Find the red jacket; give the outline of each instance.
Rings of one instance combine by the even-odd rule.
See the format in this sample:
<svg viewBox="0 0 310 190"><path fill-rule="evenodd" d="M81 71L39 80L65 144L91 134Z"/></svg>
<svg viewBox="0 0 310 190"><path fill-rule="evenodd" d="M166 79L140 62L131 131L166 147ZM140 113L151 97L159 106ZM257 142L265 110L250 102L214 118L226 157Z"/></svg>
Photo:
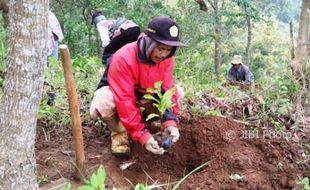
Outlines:
<svg viewBox="0 0 310 190"><path fill-rule="evenodd" d="M157 64L148 64L139 62L137 58L138 52L138 42L133 42L123 47L113 55L108 73L108 83L113 93L117 111L120 119L122 123L133 140L137 141L143 146L152 135L146 130L144 130L144 123L142 123L142 116L139 108L136 103L137 99L135 95L135 91L138 90L142 92L148 88L154 88L155 82L162 81L162 87L164 91L174 87L173 77L174 61L174 57L170 57ZM179 106L177 102L177 90L173 97L173 101L175 105L173 108L173 114L176 116L179 110ZM168 126L176 126L176 120L168 120L161 124L164 128Z"/></svg>

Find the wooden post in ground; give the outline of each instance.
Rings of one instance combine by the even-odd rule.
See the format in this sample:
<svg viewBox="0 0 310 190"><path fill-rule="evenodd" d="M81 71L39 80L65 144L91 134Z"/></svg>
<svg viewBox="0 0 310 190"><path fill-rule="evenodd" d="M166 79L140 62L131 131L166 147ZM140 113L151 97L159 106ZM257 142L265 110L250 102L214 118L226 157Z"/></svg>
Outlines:
<svg viewBox="0 0 310 190"><path fill-rule="evenodd" d="M73 134L73 140L76 159L76 166L77 172L76 170L77 177L81 180L83 180L85 173L84 163L85 159L83 142L82 129L80 115L80 110L78 101L77 90L73 75L73 71L68 47L65 45L60 45L59 48L61 57L62 67L63 65L65 79L66 87L68 98L71 117Z"/></svg>

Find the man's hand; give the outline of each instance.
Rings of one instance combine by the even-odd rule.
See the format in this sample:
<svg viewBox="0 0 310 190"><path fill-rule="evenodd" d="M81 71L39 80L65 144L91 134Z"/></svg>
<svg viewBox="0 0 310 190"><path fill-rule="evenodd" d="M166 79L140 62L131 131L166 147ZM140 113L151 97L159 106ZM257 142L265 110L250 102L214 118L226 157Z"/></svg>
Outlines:
<svg viewBox="0 0 310 190"><path fill-rule="evenodd" d="M169 126L164 130L167 132L171 135L173 136L172 142L174 143L178 141L179 140L180 134L178 128L174 126Z"/></svg>
<svg viewBox="0 0 310 190"><path fill-rule="evenodd" d="M238 85L240 83L238 81L232 80L228 82L230 83L228 84L233 85Z"/></svg>
<svg viewBox="0 0 310 190"><path fill-rule="evenodd" d="M166 151L164 149L159 146L157 141L152 137L146 142L145 147L146 149L154 154L162 154Z"/></svg>

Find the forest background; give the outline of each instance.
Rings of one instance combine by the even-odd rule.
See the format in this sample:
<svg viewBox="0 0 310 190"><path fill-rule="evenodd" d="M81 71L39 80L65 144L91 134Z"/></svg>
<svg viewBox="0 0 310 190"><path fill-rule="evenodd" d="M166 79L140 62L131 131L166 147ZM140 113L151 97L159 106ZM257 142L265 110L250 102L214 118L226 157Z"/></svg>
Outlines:
<svg viewBox="0 0 310 190"><path fill-rule="evenodd" d="M188 97L197 97L196 95L209 89L215 88L225 82L226 74L230 66L230 62L234 54L243 55L245 64L247 64L253 72L255 77L255 83L261 85L262 89L261 95L265 98L265 107L267 111L273 105L277 114L289 114L292 93L297 93L298 90L291 75L289 64L292 59L291 52L290 23L293 28L294 41L297 39L299 16L301 5L301 0L267 0L259 1L249 0L219 1L206 1L206 9L198 3L201 1L188 1L184 0L174 1L145 0L95 1L86 0L70 1L55 0L50 2L50 8L56 15L63 29L65 37L63 43L68 45L77 74L88 75L82 81L77 79L80 91L87 93L90 99L100 77L91 72L100 69L100 59L102 50L95 28L91 23L91 11L96 10L101 10L107 18L114 19L120 17L125 17L133 20L141 26L142 30L146 29L147 22L156 15L167 15L177 20L181 28L182 39L189 46L178 50L176 58L175 80L185 87ZM6 61L6 56L8 32L1 23L0 28L0 86L2 86ZM60 64L51 65L46 73L46 77L52 83L54 88L61 88L62 83L61 68L56 69ZM55 110L58 108L43 107L40 113L47 113L55 123L62 123L69 120L53 115L66 116L61 110ZM59 94L57 99L64 100ZM4 23L2 17L0 22Z"/></svg>

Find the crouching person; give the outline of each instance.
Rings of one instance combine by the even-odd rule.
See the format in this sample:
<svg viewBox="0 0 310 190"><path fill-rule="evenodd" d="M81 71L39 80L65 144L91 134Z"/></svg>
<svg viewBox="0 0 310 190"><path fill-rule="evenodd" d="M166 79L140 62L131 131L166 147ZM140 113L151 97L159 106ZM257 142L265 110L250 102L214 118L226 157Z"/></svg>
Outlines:
<svg viewBox="0 0 310 190"><path fill-rule="evenodd" d="M106 123L111 131L112 148L112 154L119 156L128 156L130 152L129 136L133 140L138 142L149 151L155 154L163 154L165 151L158 143L148 129L140 110L139 103L148 88L154 88L154 84L159 81L162 81L162 91L164 92L175 87L176 89L172 99L174 106L166 111L161 121L161 130L167 132L173 136L172 143L177 142L180 136L177 124L177 117L180 105L180 101L184 94L182 89L173 83L174 55L177 48L187 46L179 40L179 27L175 21L167 17L160 16L153 19L149 22L148 27L145 32L141 34L137 41L126 45L117 51L112 57L98 86L91 104L90 111L91 117L95 119L99 117Z"/></svg>

